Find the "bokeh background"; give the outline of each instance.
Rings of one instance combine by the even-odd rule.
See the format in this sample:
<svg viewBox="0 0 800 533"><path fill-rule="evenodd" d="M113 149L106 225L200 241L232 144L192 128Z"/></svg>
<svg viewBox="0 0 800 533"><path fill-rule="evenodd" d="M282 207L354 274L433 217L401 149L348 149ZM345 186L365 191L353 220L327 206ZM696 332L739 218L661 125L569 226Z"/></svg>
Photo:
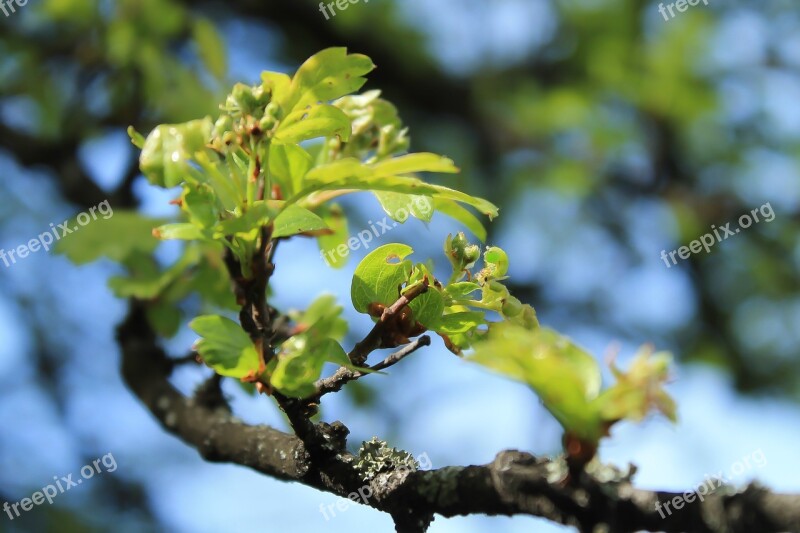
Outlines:
<svg viewBox="0 0 800 533"><path fill-rule="evenodd" d="M794 0L709 1L665 21L656 2L632 0L361 0L327 20L313 1L33 0L0 21L0 248L11 249L107 198L114 209L135 208L152 215L173 216L172 193L152 189L138 172L135 150L124 133L129 124L146 133L155 125L211 114L233 81L256 83L263 69L291 72L310 54L334 44L369 55L378 66L364 89L380 88L410 126L413 150L446 153L464 169L448 183L501 205L501 217L489 225L489 241L510 253L512 292L536 308L541 322L559 329L603 359L616 345L622 366L643 342L672 351L678 360L670 389L680 406L677 426L655 417L640 425L620 424L600 448L603 461L637 465L639 487L683 490L722 470L737 485L755 478L778 491L800 491L797 443L800 438L800 240L800 10ZM119 268L107 262L76 267L61 256L39 251L0 272L0 500L14 502L110 452L119 466L12 521L0 514L0 531L332 531L393 531L390 517L359 505L326 520L318 507L336 502L333 496L297 485L281 483L236 466L203 463L196 452L162 430L120 381L113 329L127 309L105 286ZM528 389L452 357L438 341L381 376L365 378L324 403L323 418L350 426L352 447L376 434L415 455L427 453L434 467L485 463L506 447L553 455L560 450L560 429ZM349 308L349 281L362 249L342 271L326 268L312 240L280 247L272 303L280 309L303 308L320 292L333 292ZM660 255L769 202L776 216L668 269ZM428 226L414 219L381 239L412 244L418 258L433 257L443 267L442 242L457 226L437 214ZM431 532L564 531L539 519L473 516L433 522ZM230 382L225 387L242 419L287 427L271 400L249 397ZM374 198L358 194L348 201L353 232L384 216ZM184 355L194 340L186 315L179 334L165 344L175 356ZM175 383L188 394L209 371L189 366L176 373ZM350 311L352 344L366 332L370 321ZM742 470L735 464L760 452L765 460ZM176 255L174 245L157 251L165 263Z"/></svg>

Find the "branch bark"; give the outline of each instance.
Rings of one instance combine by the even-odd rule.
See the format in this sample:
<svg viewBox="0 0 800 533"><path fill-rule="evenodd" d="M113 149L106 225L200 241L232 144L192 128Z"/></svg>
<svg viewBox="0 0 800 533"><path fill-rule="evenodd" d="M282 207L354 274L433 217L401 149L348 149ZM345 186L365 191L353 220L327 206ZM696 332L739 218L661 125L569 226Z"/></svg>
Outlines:
<svg viewBox="0 0 800 533"><path fill-rule="evenodd" d="M656 503L684 497L684 493L656 492L636 489L626 479L603 483L586 474L568 485L553 479L552 471L565 468L559 459L543 459L518 451L502 451L493 462L481 466L447 467L429 471L384 473L365 483L353 466L354 456L345 450L347 429L340 423L313 425L327 443L325 450L312 450L299 438L267 426L250 426L235 418L224 403L209 400L208 393L187 399L168 382L172 364L160 348L139 304L134 303L128 316L118 329L117 336L122 352L122 372L126 383L165 429L196 449L207 461L236 463L282 481L295 481L345 498L367 485L372 493L365 504L392 515L400 532L425 531L436 514L446 517L474 514L538 516L585 531L633 531L752 532L800 531L800 496L774 493L753 483L738 494L721 490L668 512L656 510Z"/></svg>

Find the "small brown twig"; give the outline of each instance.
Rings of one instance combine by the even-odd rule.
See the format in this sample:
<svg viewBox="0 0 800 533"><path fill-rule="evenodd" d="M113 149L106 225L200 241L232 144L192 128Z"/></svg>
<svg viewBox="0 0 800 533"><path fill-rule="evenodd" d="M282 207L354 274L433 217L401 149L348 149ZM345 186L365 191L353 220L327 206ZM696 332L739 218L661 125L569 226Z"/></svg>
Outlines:
<svg viewBox="0 0 800 533"><path fill-rule="evenodd" d="M307 399L308 402L317 403L322 396L326 394L339 391L347 383L369 374L369 372L365 372L355 371L342 367L331 376L318 380L315 385L317 392L313 397ZM429 346L431 343L431 338L427 335L423 335L385 358L384 360L371 367L368 368L375 371L383 370L392 366L424 346Z"/></svg>

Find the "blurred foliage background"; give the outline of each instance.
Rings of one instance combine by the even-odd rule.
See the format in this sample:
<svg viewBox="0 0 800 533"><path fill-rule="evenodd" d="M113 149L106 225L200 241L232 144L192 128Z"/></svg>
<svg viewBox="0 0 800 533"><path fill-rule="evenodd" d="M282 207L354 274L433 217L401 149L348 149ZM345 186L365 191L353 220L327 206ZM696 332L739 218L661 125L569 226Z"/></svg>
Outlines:
<svg viewBox="0 0 800 533"><path fill-rule="evenodd" d="M139 173L136 152L124 132L130 124L145 134L158 123L182 121L212 113L233 81L256 83L262 69L293 71L308 55L332 45L369 55L378 66L364 90L380 88L410 127L413 150L448 154L464 171L448 183L501 205L501 217L489 226L489 240L510 252L512 293L536 308L541 322L558 328L601 356L617 341L622 364L643 341L672 351L680 360L673 389L683 419L676 428L660 421L617 431L600 452L604 460L638 463L643 486L680 489L756 448L764 448L770 467L750 474L776 488L800 490L791 473L798 460L788 444L798 436L800 301L800 9L790 0L708 2L664 21L656 3L637 0L421 0L356 2L326 19L314 1L40 0L0 18L0 248L11 249L77 213L108 199L114 209L137 208L151 215L171 216L170 196L151 189ZM120 467L12 522L2 515L0 531L228 531L391 530L391 520L367 508L353 508L327 521L317 509L334 498L302 487L288 486L233 466L204 464L194 451L162 432L120 382L112 329L125 313L125 303L112 299L104 283L116 271L109 263L73 268L64 258L41 252L0 270L0 497L11 503L110 451ZM458 362L438 344L383 375L353 384L324 408L324 419L340 419L351 428L353 445L376 434L416 454L427 451L434 466L489 461L498 450L514 446L543 454L559 450L559 429L525 388ZM347 305L354 257L343 271L328 271L310 240L278 253L273 302L278 308L303 308L322 290L333 292ZM668 268L659 255L675 249L769 201L777 216ZM418 253L441 260L441 243L454 226L438 216L427 226L415 220L383 238L411 243ZM435 522L430 531L561 530L536 519L473 517ZM230 385L235 407L246 421L286 426L270 400L249 397ZM350 202L354 232L381 215L377 203L359 195ZM207 371L187 367L174 379L189 392ZM183 323L180 334L166 345L181 356L195 339ZM369 326L353 312L352 342ZM165 244L158 255L167 262L176 252Z"/></svg>

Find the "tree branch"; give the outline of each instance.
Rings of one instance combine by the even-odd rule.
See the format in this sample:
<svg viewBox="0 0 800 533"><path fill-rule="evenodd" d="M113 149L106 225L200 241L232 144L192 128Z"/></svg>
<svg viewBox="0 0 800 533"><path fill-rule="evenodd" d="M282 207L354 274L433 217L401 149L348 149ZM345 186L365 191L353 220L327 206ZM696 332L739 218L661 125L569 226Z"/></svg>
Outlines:
<svg viewBox="0 0 800 533"><path fill-rule="evenodd" d="M505 515L526 514L577 527L580 531L605 530L624 532L641 530L711 532L761 532L800 531L800 495L775 494L754 484L734 495L722 489L668 512L656 510L656 503L685 497L683 493L653 492L633 488L627 479L601 483L587 474L568 485L553 479L553 472L565 469L562 459L542 459L519 451L504 451L491 463L483 466L449 467L423 472L402 473L398 471L380 474L368 484L372 496L362 503L393 515L399 531L424 531L436 513L445 517L474 514ZM294 481L343 497L355 493L365 485L353 466L353 456L345 450L347 430L341 423L315 425L316 430L327 437L327 454L311 456L301 439L267 426L250 426L233 417L226 408L183 396L168 381L171 364L160 348L139 304L133 304L130 314L119 328L117 336L122 352L122 370L126 383L165 429L196 449L208 461L240 464L279 480Z"/></svg>

